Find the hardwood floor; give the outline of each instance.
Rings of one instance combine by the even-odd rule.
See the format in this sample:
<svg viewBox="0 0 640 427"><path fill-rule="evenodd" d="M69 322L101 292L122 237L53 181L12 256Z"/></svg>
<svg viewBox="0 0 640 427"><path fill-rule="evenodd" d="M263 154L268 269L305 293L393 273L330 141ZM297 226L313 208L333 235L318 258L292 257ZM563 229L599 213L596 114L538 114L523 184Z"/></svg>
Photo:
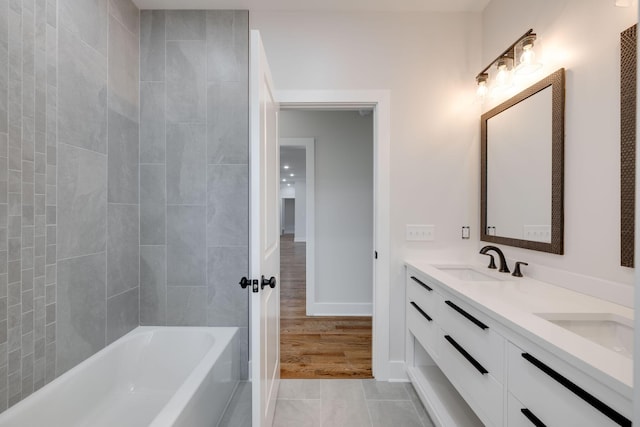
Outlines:
<svg viewBox="0 0 640 427"><path fill-rule="evenodd" d="M280 342L281 364L281 379L318 378L372 378L371 355L372 323L370 317L306 317L305 243L294 243L292 235L284 235L281 239L281 331Z"/></svg>

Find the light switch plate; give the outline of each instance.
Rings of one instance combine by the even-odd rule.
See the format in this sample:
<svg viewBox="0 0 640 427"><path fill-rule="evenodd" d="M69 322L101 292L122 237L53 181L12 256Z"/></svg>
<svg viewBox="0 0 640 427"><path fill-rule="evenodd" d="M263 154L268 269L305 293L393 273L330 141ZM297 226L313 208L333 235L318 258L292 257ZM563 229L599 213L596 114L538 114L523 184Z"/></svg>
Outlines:
<svg viewBox="0 0 640 427"><path fill-rule="evenodd" d="M435 241L435 225L415 225L408 224L406 227L406 241Z"/></svg>

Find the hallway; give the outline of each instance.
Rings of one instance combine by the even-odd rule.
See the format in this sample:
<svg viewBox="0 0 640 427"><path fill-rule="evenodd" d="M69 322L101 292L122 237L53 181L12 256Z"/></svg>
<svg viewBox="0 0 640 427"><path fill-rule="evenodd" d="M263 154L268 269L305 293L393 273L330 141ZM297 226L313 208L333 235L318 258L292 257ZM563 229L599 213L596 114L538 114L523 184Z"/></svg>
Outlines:
<svg viewBox="0 0 640 427"><path fill-rule="evenodd" d="M295 243L292 235L284 235L281 239L281 334L280 338L281 364L281 379L340 378L372 378L371 355L372 322L370 317L307 317L305 310L306 299L305 260L306 252L305 243Z"/></svg>

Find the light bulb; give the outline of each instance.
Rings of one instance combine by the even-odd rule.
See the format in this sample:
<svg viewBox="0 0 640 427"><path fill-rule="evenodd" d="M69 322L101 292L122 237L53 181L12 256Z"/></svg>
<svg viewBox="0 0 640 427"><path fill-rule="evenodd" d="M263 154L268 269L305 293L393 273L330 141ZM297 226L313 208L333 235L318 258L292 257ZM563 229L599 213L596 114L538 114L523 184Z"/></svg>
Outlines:
<svg viewBox="0 0 640 427"><path fill-rule="evenodd" d="M498 66L498 72L495 79L496 83L496 85L500 87L502 86L506 86L509 76L508 70L505 64Z"/></svg>
<svg viewBox="0 0 640 427"><path fill-rule="evenodd" d="M294 177L294 174L292 173L288 175L291 177Z"/></svg>
<svg viewBox="0 0 640 427"><path fill-rule="evenodd" d="M477 93L478 98L483 98L486 96L488 92L488 88L487 87L486 82L480 82L479 84L478 82Z"/></svg>
<svg viewBox="0 0 640 427"><path fill-rule="evenodd" d="M289 165L284 165L283 168L285 169L289 169Z"/></svg>
<svg viewBox="0 0 640 427"><path fill-rule="evenodd" d="M477 89L476 94L478 99L483 100L486 96L488 93L488 89L487 85L488 75L487 73L482 73L476 77L477 87Z"/></svg>
<svg viewBox="0 0 640 427"><path fill-rule="evenodd" d="M519 60L519 64L516 68L515 73L518 75L525 75L533 73L541 68L542 64L536 61L536 56L533 48L536 35L532 34L524 39L522 43L522 53Z"/></svg>

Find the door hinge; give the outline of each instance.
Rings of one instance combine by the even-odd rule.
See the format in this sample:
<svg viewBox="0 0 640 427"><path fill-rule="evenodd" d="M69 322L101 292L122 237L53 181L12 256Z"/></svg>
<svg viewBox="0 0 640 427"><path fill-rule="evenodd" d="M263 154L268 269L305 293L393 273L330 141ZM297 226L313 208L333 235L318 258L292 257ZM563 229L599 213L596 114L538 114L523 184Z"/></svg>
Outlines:
<svg viewBox="0 0 640 427"><path fill-rule="evenodd" d="M374 258L377 259L378 259L378 252L376 251L374 251Z"/></svg>

